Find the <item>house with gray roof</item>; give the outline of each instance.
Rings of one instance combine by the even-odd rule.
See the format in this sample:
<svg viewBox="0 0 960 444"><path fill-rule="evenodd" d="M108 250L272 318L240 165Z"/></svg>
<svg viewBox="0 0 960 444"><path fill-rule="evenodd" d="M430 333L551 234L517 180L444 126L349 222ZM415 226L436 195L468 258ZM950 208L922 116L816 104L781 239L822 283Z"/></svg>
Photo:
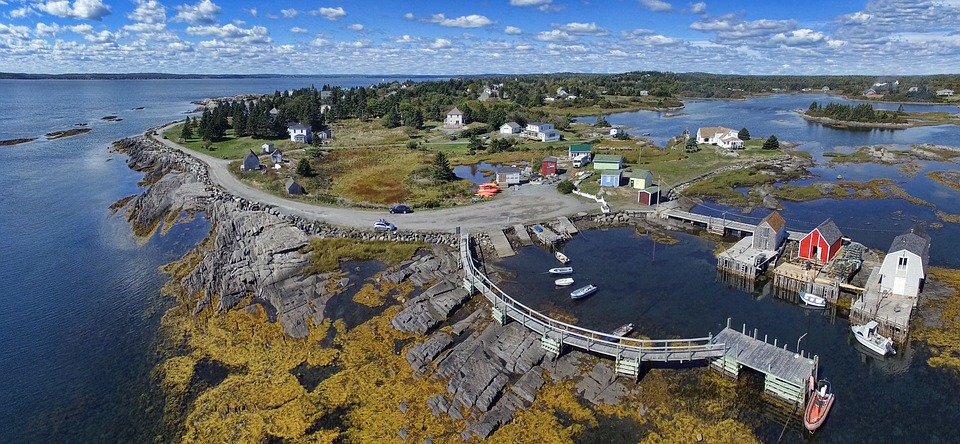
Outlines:
<svg viewBox="0 0 960 444"><path fill-rule="evenodd" d="M887 292L897 295L911 297L917 297L922 288L925 278L925 272L929 259L930 236L911 228L910 232L897 236L893 241L881 265L879 282L881 293Z"/></svg>
<svg viewBox="0 0 960 444"><path fill-rule="evenodd" d="M295 181L292 177L288 177L285 184L285 188L290 195L303 195L307 193L305 191L300 184Z"/></svg>
<svg viewBox="0 0 960 444"><path fill-rule="evenodd" d="M241 171L249 171L260 170L261 166L258 155L251 150L244 156L241 166Z"/></svg>
<svg viewBox="0 0 960 444"><path fill-rule="evenodd" d="M842 233L832 219L828 218L817 227L802 238L800 242L798 253L798 257L822 263L827 263L834 257L839 250L842 244Z"/></svg>

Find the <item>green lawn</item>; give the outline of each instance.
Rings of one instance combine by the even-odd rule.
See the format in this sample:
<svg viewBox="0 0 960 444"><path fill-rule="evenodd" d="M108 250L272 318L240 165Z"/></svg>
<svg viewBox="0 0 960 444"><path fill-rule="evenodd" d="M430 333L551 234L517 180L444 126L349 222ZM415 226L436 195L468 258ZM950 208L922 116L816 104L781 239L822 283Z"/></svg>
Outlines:
<svg viewBox="0 0 960 444"><path fill-rule="evenodd" d="M213 143L211 149L204 148L205 141L197 137L184 140L179 139L182 131L182 124L178 124L163 133L166 137L189 149L225 159L241 159L250 149L260 155L260 148L263 143L274 143L277 148L286 151L292 149L303 148L304 144L297 144L286 139L272 140L255 139L248 137L236 138L233 129L228 129L223 140Z"/></svg>

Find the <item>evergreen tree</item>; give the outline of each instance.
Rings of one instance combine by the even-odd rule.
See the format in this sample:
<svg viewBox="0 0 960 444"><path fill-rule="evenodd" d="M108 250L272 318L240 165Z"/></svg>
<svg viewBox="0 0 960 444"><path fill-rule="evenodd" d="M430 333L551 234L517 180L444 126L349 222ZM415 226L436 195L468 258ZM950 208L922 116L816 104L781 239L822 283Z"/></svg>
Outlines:
<svg viewBox="0 0 960 444"><path fill-rule="evenodd" d="M775 135L771 135L763 144L762 148L766 150L779 149L780 145L778 140Z"/></svg>
<svg viewBox="0 0 960 444"><path fill-rule="evenodd" d="M192 124L191 119L188 115L185 119L182 130L180 136L180 140L185 140L189 139L193 137Z"/></svg>
<svg viewBox="0 0 960 444"><path fill-rule="evenodd" d="M607 120L606 120L602 115L597 117L595 124L592 126L597 127L609 127L611 126Z"/></svg>
<svg viewBox="0 0 960 444"><path fill-rule="evenodd" d="M744 141L750 140L750 134L748 130L744 127L738 133L738 138Z"/></svg>
<svg viewBox="0 0 960 444"><path fill-rule="evenodd" d="M308 159L302 158L298 163L296 167L296 173L303 177L309 177L313 176L312 168Z"/></svg>
<svg viewBox="0 0 960 444"><path fill-rule="evenodd" d="M436 153L433 164L433 175L434 179L440 182L444 182L452 180L455 176L447 158L444 152L440 151Z"/></svg>
<svg viewBox="0 0 960 444"><path fill-rule="evenodd" d="M685 151L688 152L696 152L700 150L700 149L695 138L691 137L689 138L688 138L685 144Z"/></svg>

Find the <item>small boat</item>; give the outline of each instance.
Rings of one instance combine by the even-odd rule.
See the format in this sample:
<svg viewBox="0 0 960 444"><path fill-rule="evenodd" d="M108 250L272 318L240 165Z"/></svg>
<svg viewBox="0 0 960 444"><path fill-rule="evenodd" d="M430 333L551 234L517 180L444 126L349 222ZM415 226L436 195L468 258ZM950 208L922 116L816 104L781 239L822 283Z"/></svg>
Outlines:
<svg viewBox="0 0 960 444"><path fill-rule="evenodd" d="M858 342L870 350L882 356L888 353L894 354L896 353L893 347L893 343L890 338L880 335L877 330L879 324L875 321L870 321L866 324L862 325L852 325L851 329Z"/></svg>
<svg viewBox="0 0 960 444"><path fill-rule="evenodd" d="M826 308L826 299L811 293L805 292L800 292L799 296L802 302L807 306L813 308Z"/></svg>
<svg viewBox="0 0 960 444"><path fill-rule="evenodd" d="M573 269L572 267L559 267L555 268L552 268L547 271L551 274L556 274L561 275L572 274L574 270Z"/></svg>
<svg viewBox="0 0 960 444"><path fill-rule="evenodd" d="M555 285L558 286L562 286L560 287L572 285L574 283L574 279L572 278L559 278L554 281Z"/></svg>
<svg viewBox="0 0 960 444"><path fill-rule="evenodd" d="M572 299L579 299L584 298L590 295L596 291L597 287L591 284L590 284L573 291L574 292L569 293Z"/></svg>
<svg viewBox="0 0 960 444"><path fill-rule="evenodd" d="M819 381L805 410L804 419L804 426L808 431L813 432L822 425L834 402L834 394L830 392L830 386L829 382L825 380ZM813 378L811 375L811 385Z"/></svg>
<svg viewBox="0 0 960 444"><path fill-rule="evenodd" d="M606 214L610 213L611 210L609 206L605 203L601 205L601 212L604 214Z"/></svg>
<svg viewBox="0 0 960 444"><path fill-rule="evenodd" d="M534 231L538 233L542 233L543 232L543 228L539 225L534 225L533 227Z"/></svg>
<svg viewBox="0 0 960 444"><path fill-rule="evenodd" d="M611 332L611 335L618 337L622 337L630 333L634 328L634 323L628 323L619 327Z"/></svg>
<svg viewBox="0 0 960 444"><path fill-rule="evenodd" d="M555 251L555 256L558 261L563 264L566 264L570 262L570 259L563 253L559 251Z"/></svg>

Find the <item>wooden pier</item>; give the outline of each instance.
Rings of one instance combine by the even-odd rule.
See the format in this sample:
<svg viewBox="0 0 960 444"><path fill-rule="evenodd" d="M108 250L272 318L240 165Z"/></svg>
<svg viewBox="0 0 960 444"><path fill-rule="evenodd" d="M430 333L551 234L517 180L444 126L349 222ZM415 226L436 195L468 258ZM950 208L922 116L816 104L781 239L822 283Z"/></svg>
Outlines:
<svg viewBox="0 0 960 444"><path fill-rule="evenodd" d="M742 234L753 234L756 229L756 224L750 224L738 221L728 220L724 217L720 218L674 209L668 209L660 213L661 218L666 219L672 219L691 224L704 227L710 232L724 235L730 232L738 232ZM802 232L787 230L789 240L800 241L807 233Z"/></svg>
<svg viewBox="0 0 960 444"><path fill-rule="evenodd" d="M530 236L525 226L521 224L518 224L513 227L516 235L519 239L522 246L528 246L533 244L533 241Z"/></svg>
<svg viewBox="0 0 960 444"><path fill-rule="evenodd" d="M543 230L539 231L533 229L534 233L541 242L549 246L555 245L559 242L564 239L563 237L558 234L548 227L541 224L542 225L535 225L538 226Z"/></svg>
<svg viewBox="0 0 960 444"><path fill-rule="evenodd" d="M501 229L494 229L487 232L497 254L501 258L514 256L515 252L505 234Z"/></svg>
<svg viewBox="0 0 960 444"><path fill-rule="evenodd" d="M558 227L561 232L569 237L573 235L578 233L578 230L574 224L566 217L560 216L562 217L558 217Z"/></svg>
<svg viewBox="0 0 960 444"><path fill-rule="evenodd" d="M765 374L765 390L781 399L794 404L803 403L806 392L805 387L809 376L816 376L819 361L817 357L809 358L802 351L792 352L778 346L776 340L771 344L757 338L757 331L748 336L745 325L742 331L732 330L728 318L727 327L716 336L684 339L643 340L624 337L613 339L609 333L595 331L562 322L540 313L511 298L477 269L469 234L460 233L460 261L464 270L463 285L470 293L479 292L492 304L491 313L493 318L501 324L514 320L541 336L540 346L555 357L560 355L565 347L572 347L616 359L615 373L635 378L639 376L642 362L682 362L698 360L711 360L711 365L736 378L743 367L755 369Z"/></svg>

